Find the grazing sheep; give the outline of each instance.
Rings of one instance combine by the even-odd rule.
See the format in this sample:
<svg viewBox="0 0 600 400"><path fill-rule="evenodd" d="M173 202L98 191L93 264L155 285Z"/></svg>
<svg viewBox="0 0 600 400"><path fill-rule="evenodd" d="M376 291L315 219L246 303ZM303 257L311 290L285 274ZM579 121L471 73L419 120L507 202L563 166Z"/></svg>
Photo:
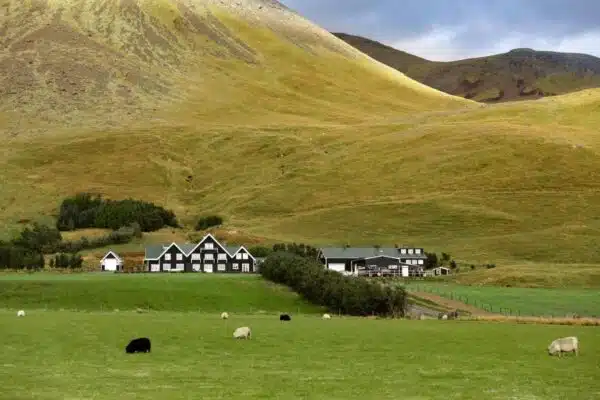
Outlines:
<svg viewBox="0 0 600 400"><path fill-rule="evenodd" d="M26 316L25 315L25 314L24 310L20 310L17 312L17 316L20 317Z"/></svg>
<svg viewBox="0 0 600 400"><path fill-rule="evenodd" d="M325 313L324 315L323 313L322 319L327 320L331 319L331 318L330 314Z"/></svg>
<svg viewBox="0 0 600 400"><path fill-rule="evenodd" d="M438 319L442 320L446 320L448 319L448 315L446 313L440 312L438 315Z"/></svg>
<svg viewBox="0 0 600 400"><path fill-rule="evenodd" d="M291 317L287 314L281 314L280 317L280 321L291 321Z"/></svg>
<svg viewBox="0 0 600 400"><path fill-rule="evenodd" d="M251 331L249 327L241 327L239 328L238 328L234 331L233 336L236 339L250 339L251 335Z"/></svg>
<svg viewBox="0 0 600 400"><path fill-rule="evenodd" d="M557 355L561 357L563 352L574 352L577 357L578 355L578 338L573 336L567 337L557 339L552 342L548 347L548 351L549 355L559 354Z"/></svg>
<svg viewBox="0 0 600 400"><path fill-rule="evenodd" d="M126 353L146 353L151 351L151 344L150 339L146 338L138 338L130 341L130 342L126 347Z"/></svg>
<svg viewBox="0 0 600 400"><path fill-rule="evenodd" d="M229 318L229 314L227 312L223 312L222 314L221 312L221 319L227 319Z"/></svg>

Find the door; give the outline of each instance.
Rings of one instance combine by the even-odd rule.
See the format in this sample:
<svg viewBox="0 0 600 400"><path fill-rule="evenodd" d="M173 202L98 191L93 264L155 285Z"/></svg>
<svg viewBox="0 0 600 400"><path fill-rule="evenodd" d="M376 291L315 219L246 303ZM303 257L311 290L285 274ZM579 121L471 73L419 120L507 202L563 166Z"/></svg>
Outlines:
<svg viewBox="0 0 600 400"><path fill-rule="evenodd" d="M105 259L104 261L105 271L116 271L117 269L117 260L115 259Z"/></svg>
<svg viewBox="0 0 600 400"><path fill-rule="evenodd" d="M408 277L409 275L409 267L407 266L402 266L402 276L404 277Z"/></svg>
<svg viewBox="0 0 600 400"><path fill-rule="evenodd" d="M328 269L336 271L341 272L345 271L345 263L329 263L328 265Z"/></svg>
<svg viewBox="0 0 600 400"><path fill-rule="evenodd" d="M249 263L242 263L242 272L246 273L250 272L250 268Z"/></svg>
<svg viewBox="0 0 600 400"><path fill-rule="evenodd" d="M204 264L204 272L207 273L212 273L213 271L213 265L211 264Z"/></svg>

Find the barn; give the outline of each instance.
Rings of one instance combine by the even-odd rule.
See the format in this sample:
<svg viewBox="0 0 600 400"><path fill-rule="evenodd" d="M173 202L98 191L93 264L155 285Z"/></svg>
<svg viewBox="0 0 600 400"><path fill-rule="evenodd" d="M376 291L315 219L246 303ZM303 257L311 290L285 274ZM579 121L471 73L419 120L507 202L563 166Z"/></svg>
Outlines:
<svg viewBox="0 0 600 400"><path fill-rule="evenodd" d="M123 261L116 253L112 251L108 251L105 256L101 259L100 264L102 271L113 272L122 271L123 265Z"/></svg>

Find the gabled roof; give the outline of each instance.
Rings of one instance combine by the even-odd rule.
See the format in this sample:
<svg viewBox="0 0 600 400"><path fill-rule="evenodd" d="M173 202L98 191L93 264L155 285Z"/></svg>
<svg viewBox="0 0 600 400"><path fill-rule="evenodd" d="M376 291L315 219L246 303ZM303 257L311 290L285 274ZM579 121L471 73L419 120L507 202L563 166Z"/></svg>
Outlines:
<svg viewBox="0 0 600 400"><path fill-rule="evenodd" d="M400 248L390 247L382 247L378 248L374 247L326 247L319 249L321 254L327 258L355 259L381 256L385 256L395 258L426 258L426 254L400 254Z"/></svg>
<svg viewBox="0 0 600 400"><path fill-rule="evenodd" d="M146 246L145 251L145 259L150 260L155 260L163 256L170 247L175 246L187 257L191 255L191 253L204 243L207 238L212 238L217 246L220 246L229 256L233 257L238 252L243 249L249 254L252 259L256 260L252 254L242 245L234 246L228 245L224 245L208 232L198 243L177 243L173 242L169 244L155 244Z"/></svg>
<svg viewBox="0 0 600 400"><path fill-rule="evenodd" d="M123 261L122 260L116 253L111 250L109 250L104 256L101 260L102 263L110 253L111 254L119 261Z"/></svg>
<svg viewBox="0 0 600 400"><path fill-rule="evenodd" d="M243 249L252 259L256 261L255 257L242 245L243 246L239 246L239 248L233 253L231 253L232 258L236 254Z"/></svg>

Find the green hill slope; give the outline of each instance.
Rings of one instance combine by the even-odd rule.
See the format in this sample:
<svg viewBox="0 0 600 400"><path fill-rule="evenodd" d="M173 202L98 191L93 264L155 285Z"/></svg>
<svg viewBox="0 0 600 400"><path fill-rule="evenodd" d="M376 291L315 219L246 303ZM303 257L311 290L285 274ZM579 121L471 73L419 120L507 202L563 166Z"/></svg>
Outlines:
<svg viewBox="0 0 600 400"><path fill-rule="evenodd" d="M588 88L600 87L600 58L585 54L538 51L530 49L515 49L506 53L484 57L445 62L435 62L424 59L364 37L340 33L333 33L338 37L371 57L404 73L408 76L427 85L450 94L488 103L531 99L568 93Z"/></svg>
<svg viewBox="0 0 600 400"><path fill-rule="evenodd" d="M294 240L316 244L415 244L432 251L449 251L459 262L495 262L500 266L533 263L535 271L546 271L548 263L600 263L596 242L600 234L599 159L600 144L595 133L600 96L594 90L532 101L484 105L433 90L356 51L349 45L275 3L257 0L240 2L239 8L227 8L209 0L168 2L90 1L55 1L29 19L33 11L14 0L3 28L2 65L24 59L3 81L14 86L25 68L36 68L22 93L0 96L5 128L0 156L0 217L6 235L19 227L19 219L51 219L62 197L81 191L97 191L113 198L133 197L153 201L173 210L190 229L199 214L218 213L226 217L225 229L273 240ZM26 32L54 27L64 33L68 27L79 35L75 41L34 41L36 50L11 51L22 42L29 44ZM88 75L75 82L75 72L67 73L67 92L52 89L65 65L81 64ZM105 70L105 81L91 75L93 69ZM68 91L71 86L78 87L77 96Z"/></svg>

